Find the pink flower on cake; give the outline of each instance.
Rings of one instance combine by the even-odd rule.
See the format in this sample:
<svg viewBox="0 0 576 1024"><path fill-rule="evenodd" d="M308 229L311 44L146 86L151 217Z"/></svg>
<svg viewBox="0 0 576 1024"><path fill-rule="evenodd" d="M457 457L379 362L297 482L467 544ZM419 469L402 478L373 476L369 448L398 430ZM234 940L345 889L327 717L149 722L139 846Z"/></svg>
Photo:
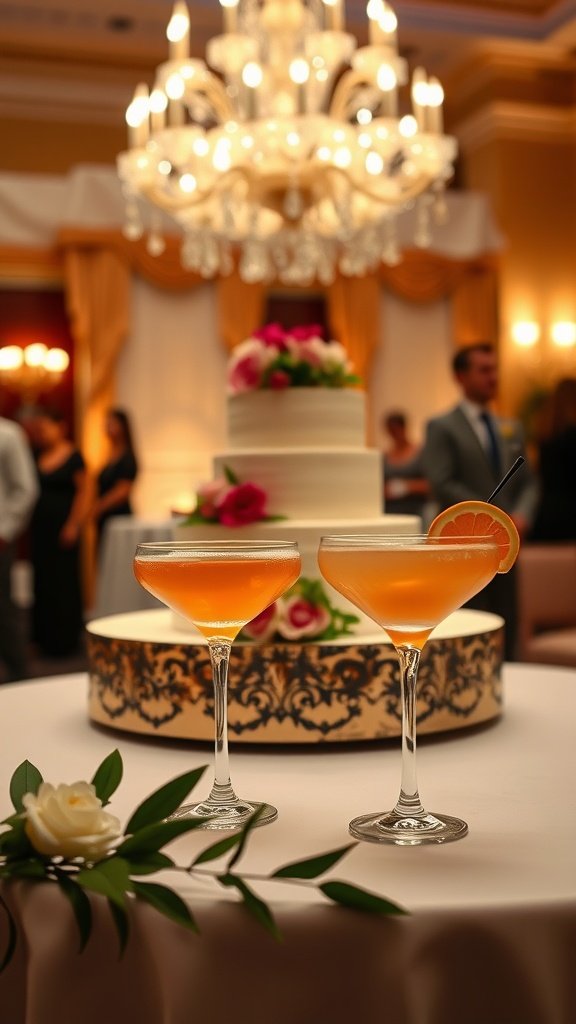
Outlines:
<svg viewBox="0 0 576 1024"><path fill-rule="evenodd" d="M278 601L272 604L244 627L243 632L247 638L251 640L264 641L270 639L277 630L280 616L279 611L280 602Z"/></svg>
<svg viewBox="0 0 576 1024"><path fill-rule="evenodd" d="M268 386L273 390L283 390L291 385L291 380L289 375L283 370L276 370L271 372L268 378Z"/></svg>
<svg viewBox="0 0 576 1024"><path fill-rule="evenodd" d="M231 355L228 367L228 381L230 389L233 393L240 393L246 391L250 391L262 386L263 376L265 371L277 354L275 349L267 346L255 338L251 338L237 346Z"/></svg>
<svg viewBox="0 0 576 1024"><path fill-rule="evenodd" d="M263 489L252 483L243 483L228 488L217 502L216 511L218 521L223 525L231 527L245 525L260 521L265 517L267 496Z"/></svg>
<svg viewBox="0 0 576 1024"><path fill-rule="evenodd" d="M322 337L322 326L317 324L301 325L286 330L278 323L270 323L254 332L252 336L234 349L228 365L228 389L232 395L259 389L283 390L288 387L348 387L359 383L359 378L354 374L344 346L335 341L325 342Z"/></svg>
<svg viewBox="0 0 576 1024"><path fill-rule="evenodd" d="M207 482L203 484L198 488L197 495L197 511L200 516L205 519L216 519L218 502L222 500L224 491L228 490L229 486L227 482L224 478L217 478L216 480Z"/></svg>
<svg viewBox="0 0 576 1024"><path fill-rule="evenodd" d="M285 639L294 640L308 636L314 636L323 632L330 623L330 616L326 608L320 605L312 603L301 596L297 595L283 600L282 617L279 626L279 631Z"/></svg>
<svg viewBox="0 0 576 1024"><path fill-rule="evenodd" d="M279 323L275 322L267 324L253 333L253 338L258 339L263 342L265 346L270 346L281 350L286 347L286 333Z"/></svg>

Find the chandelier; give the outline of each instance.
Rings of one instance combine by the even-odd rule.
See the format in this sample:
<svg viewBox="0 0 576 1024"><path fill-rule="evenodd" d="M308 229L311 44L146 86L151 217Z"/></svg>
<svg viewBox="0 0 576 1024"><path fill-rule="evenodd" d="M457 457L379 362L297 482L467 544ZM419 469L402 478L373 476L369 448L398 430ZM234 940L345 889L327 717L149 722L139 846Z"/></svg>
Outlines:
<svg viewBox="0 0 576 1024"><path fill-rule="evenodd" d="M50 348L43 343L32 343L23 348L17 345L7 345L0 348L0 383L18 392L27 403L34 400L40 392L50 389L60 382L69 365L69 357L67 352L60 348Z"/></svg>
<svg viewBox="0 0 576 1024"><path fill-rule="evenodd" d="M126 201L126 236L136 239L144 234L144 208L149 207L148 251L158 255L163 251L162 212L170 214L183 231L182 264L205 277L230 273L237 258L240 277L247 282L279 280L287 284L331 283L337 272L350 276L363 275L383 261L392 265L400 260L396 220L400 213L416 204L414 244L423 248L430 244L432 217L445 217L444 187L452 172L457 142L443 133L441 83L417 67L409 82L406 61L397 54L397 17L385 0L368 0L369 43L361 48L343 26L343 0L221 0L224 32L207 42L206 61L189 57L190 17L185 3L177 0L168 26L169 60L159 66L153 90L139 84L126 112L130 148L118 156L118 170Z"/></svg>

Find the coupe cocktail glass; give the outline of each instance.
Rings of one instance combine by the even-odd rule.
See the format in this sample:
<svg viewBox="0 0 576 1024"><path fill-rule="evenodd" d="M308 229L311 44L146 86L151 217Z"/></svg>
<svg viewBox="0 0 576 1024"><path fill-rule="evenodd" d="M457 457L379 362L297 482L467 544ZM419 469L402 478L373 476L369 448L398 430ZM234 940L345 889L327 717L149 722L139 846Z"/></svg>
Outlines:
<svg viewBox="0 0 576 1024"><path fill-rule="evenodd" d="M215 698L215 771L213 787L208 798L198 803L181 807L176 817L206 817L203 827L210 829L227 829L239 827L259 808L258 825L273 821L277 816L277 808L237 798L230 780L227 731L227 683L231 645L244 625L280 597L299 577L301 564L297 544L290 542L229 541L225 542L177 542L139 543L134 560L134 573L139 583L162 602L191 621L207 639L212 667Z"/></svg>
<svg viewBox="0 0 576 1024"><path fill-rule="evenodd" d="M319 563L322 574L329 583L386 630L397 652L401 673L402 724L402 767L400 795L393 811L362 815L350 823L350 834L362 840L409 845L446 842L464 837L468 829L467 824L458 818L426 812L419 798L416 771L416 683L421 651L434 627L483 588L496 574L500 560L499 548L492 537L431 538L420 536L335 536L321 538Z"/></svg>

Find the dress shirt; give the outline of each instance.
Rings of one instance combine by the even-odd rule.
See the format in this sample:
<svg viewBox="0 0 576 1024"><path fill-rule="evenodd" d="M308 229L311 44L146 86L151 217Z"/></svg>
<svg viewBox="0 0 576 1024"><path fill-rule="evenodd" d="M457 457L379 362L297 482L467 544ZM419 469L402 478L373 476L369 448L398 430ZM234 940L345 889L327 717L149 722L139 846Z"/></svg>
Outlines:
<svg viewBox="0 0 576 1024"><path fill-rule="evenodd" d="M491 458L491 442L487 427L481 416L487 412L485 408L467 399L463 399L460 404L460 408L466 417L473 429L482 447L487 454L489 459ZM496 422L495 417L491 416L494 429L496 433Z"/></svg>
<svg viewBox="0 0 576 1024"><path fill-rule="evenodd" d="M38 494L38 484L34 464L24 431L15 423L0 416L0 540L11 542L23 531Z"/></svg>

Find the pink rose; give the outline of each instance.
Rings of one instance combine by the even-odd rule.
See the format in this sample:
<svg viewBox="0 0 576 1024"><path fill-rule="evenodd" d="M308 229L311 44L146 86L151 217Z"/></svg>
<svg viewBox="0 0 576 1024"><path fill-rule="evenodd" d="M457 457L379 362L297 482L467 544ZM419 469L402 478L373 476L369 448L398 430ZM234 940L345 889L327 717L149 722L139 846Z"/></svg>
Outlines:
<svg viewBox="0 0 576 1024"><path fill-rule="evenodd" d="M290 329L288 333L291 337L299 341L305 341L314 337L322 338L323 330L322 326L318 324L312 324L308 325L301 325Z"/></svg>
<svg viewBox="0 0 576 1024"><path fill-rule="evenodd" d="M228 488L222 497L217 503L216 512L219 522L226 526L232 527L244 525L259 521L265 517L267 496L263 489L252 483L242 483Z"/></svg>
<svg viewBox="0 0 576 1024"><path fill-rule="evenodd" d="M267 381L267 386L272 389L277 390L283 390L291 385L291 377L283 370L274 370L269 374Z"/></svg>
<svg viewBox="0 0 576 1024"><path fill-rule="evenodd" d="M286 333L279 323L275 322L266 325L254 332L252 337L264 342L264 345L275 347L281 350L285 349L285 343Z"/></svg>
<svg viewBox="0 0 576 1024"><path fill-rule="evenodd" d="M324 631L330 623L330 616L328 612L323 606L313 604L298 595L285 599L283 603L282 616L278 629L286 639L295 640L305 636L315 636Z"/></svg>
<svg viewBox="0 0 576 1024"><path fill-rule="evenodd" d="M274 602L245 626L242 632L251 639L262 641L269 639L276 631L279 615L278 602Z"/></svg>
<svg viewBox="0 0 576 1024"><path fill-rule="evenodd" d="M254 355L248 355L238 361L234 366L230 368L229 379L229 385L234 393L238 393L255 389L259 387L262 377L262 369L259 358Z"/></svg>
<svg viewBox="0 0 576 1024"><path fill-rule="evenodd" d="M202 484L197 491L197 502L196 511L203 517L207 519L217 519L217 505L219 500L221 500L223 493L228 487L227 481L223 478L218 479Z"/></svg>

